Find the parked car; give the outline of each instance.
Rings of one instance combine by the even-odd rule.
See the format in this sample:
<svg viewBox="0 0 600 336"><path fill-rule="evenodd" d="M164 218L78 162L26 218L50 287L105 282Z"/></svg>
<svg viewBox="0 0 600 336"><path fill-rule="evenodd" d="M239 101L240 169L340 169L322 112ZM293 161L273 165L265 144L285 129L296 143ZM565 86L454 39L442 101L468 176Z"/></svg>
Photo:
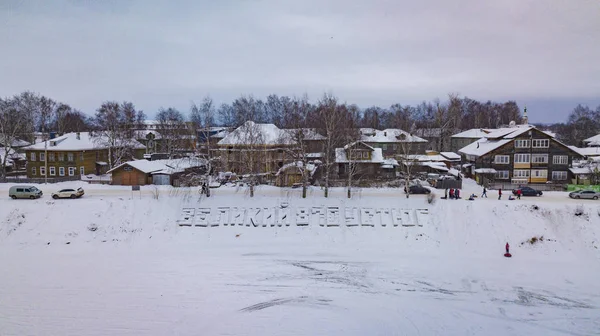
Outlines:
<svg viewBox="0 0 600 336"><path fill-rule="evenodd" d="M9 196L13 199L21 198L30 199L36 199L42 197L43 193L41 190L34 186L12 186L9 190Z"/></svg>
<svg viewBox="0 0 600 336"><path fill-rule="evenodd" d="M70 198L72 199L79 198L84 195L84 190L81 188L77 188L76 190L74 189L63 189L57 192L51 194L53 199L66 198Z"/></svg>
<svg viewBox="0 0 600 336"><path fill-rule="evenodd" d="M543 194L542 191L536 190L530 187L523 187L515 189L512 191L513 195L517 195L517 192L520 188L521 192L521 195L524 196L540 196Z"/></svg>
<svg viewBox="0 0 600 336"><path fill-rule="evenodd" d="M600 197L600 193L592 190L580 190L569 193L569 197L571 198L578 199L591 199L598 200Z"/></svg>
<svg viewBox="0 0 600 336"><path fill-rule="evenodd" d="M427 188L420 185L413 185L409 187L409 193L412 194L430 194L431 192L431 190ZM406 192L406 189L405 190Z"/></svg>

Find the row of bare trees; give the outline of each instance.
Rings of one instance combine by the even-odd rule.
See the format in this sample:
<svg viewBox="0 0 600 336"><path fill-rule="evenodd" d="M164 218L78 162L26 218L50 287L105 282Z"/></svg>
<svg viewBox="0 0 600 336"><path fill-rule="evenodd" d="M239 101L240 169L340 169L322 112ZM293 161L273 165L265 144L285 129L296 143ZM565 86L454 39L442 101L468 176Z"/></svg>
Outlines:
<svg viewBox="0 0 600 336"><path fill-rule="evenodd" d="M582 104L576 106L570 114L569 114L565 123L557 123L546 127L557 133L558 138L565 143L569 145L583 146L583 140L596 135L600 134L600 104L594 109Z"/></svg>

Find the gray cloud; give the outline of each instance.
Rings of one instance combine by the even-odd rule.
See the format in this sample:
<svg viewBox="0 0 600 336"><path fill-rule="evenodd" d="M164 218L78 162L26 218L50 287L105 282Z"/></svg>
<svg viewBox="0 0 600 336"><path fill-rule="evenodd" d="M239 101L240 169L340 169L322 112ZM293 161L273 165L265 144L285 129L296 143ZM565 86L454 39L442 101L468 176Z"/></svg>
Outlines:
<svg viewBox="0 0 600 336"><path fill-rule="evenodd" d="M294 95L309 94L314 100L327 90L343 99L363 106L418 102L457 93L474 98L495 100L514 99L521 105L527 104L533 118L556 120L565 118L563 106L566 102L600 104L600 2L592 0L507 0L490 2L474 0L396 1L375 0L237 1L51 1L21 2L11 0L0 3L0 46L0 94L7 95L30 89L69 103L90 113L104 100L130 100L150 114L161 106L174 106L186 110L190 100L209 94L219 101L229 101L241 94L265 95L271 93ZM554 109L549 101L563 101Z"/></svg>

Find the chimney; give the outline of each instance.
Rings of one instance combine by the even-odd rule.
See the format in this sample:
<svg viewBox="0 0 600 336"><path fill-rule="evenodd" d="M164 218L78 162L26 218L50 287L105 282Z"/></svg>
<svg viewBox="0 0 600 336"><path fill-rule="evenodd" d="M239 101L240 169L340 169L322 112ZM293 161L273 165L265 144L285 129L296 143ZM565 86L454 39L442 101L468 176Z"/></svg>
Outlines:
<svg viewBox="0 0 600 336"><path fill-rule="evenodd" d="M384 136L387 136L387 132L384 132Z"/></svg>
<svg viewBox="0 0 600 336"><path fill-rule="evenodd" d="M527 109L528 108L524 107L523 120L523 125L528 125Z"/></svg>
<svg viewBox="0 0 600 336"><path fill-rule="evenodd" d="M76 139L79 140L80 140L80 132L77 132L76 135Z"/></svg>

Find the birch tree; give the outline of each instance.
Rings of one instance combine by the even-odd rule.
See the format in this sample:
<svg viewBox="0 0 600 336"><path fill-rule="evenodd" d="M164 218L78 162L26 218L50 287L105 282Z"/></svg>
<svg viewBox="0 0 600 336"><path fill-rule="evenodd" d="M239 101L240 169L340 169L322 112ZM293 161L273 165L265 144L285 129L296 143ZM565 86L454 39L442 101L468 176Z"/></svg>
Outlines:
<svg viewBox="0 0 600 336"><path fill-rule="evenodd" d="M11 156L14 152L13 145L31 132L32 121L31 116L24 110L19 108L19 105L17 99L12 99L0 99L0 143L2 146L1 151L2 162L0 162L0 177L4 178L6 171L5 171L9 156Z"/></svg>
<svg viewBox="0 0 600 336"><path fill-rule="evenodd" d="M161 107L157 115L157 131L160 133L163 144L166 148L168 154L172 157L177 152L181 151L185 147L184 144L188 137L188 133L183 114L174 108L161 109Z"/></svg>
<svg viewBox="0 0 600 336"><path fill-rule="evenodd" d="M309 157L308 159L309 147L309 142L323 138L314 128L310 128L309 116L312 108L306 96L300 99L294 99L291 103L291 107L285 111L289 112L284 115L284 129L278 142L282 144L289 144L289 146L284 146L284 152L293 162L295 167L300 170L302 182L302 198L307 198L307 190L309 183L310 172L308 171Z"/></svg>
<svg viewBox="0 0 600 336"><path fill-rule="evenodd" d="M135 156L135 148L138 142L133 139L135 126L143 122L144 116L143 112L136 110L132 103L126 102L121 104L113 101L107 101L102 104L96 112L95 119L95 125L97 129L92 135L97 146L108 149L108 164L110 169Z"/></svg>

